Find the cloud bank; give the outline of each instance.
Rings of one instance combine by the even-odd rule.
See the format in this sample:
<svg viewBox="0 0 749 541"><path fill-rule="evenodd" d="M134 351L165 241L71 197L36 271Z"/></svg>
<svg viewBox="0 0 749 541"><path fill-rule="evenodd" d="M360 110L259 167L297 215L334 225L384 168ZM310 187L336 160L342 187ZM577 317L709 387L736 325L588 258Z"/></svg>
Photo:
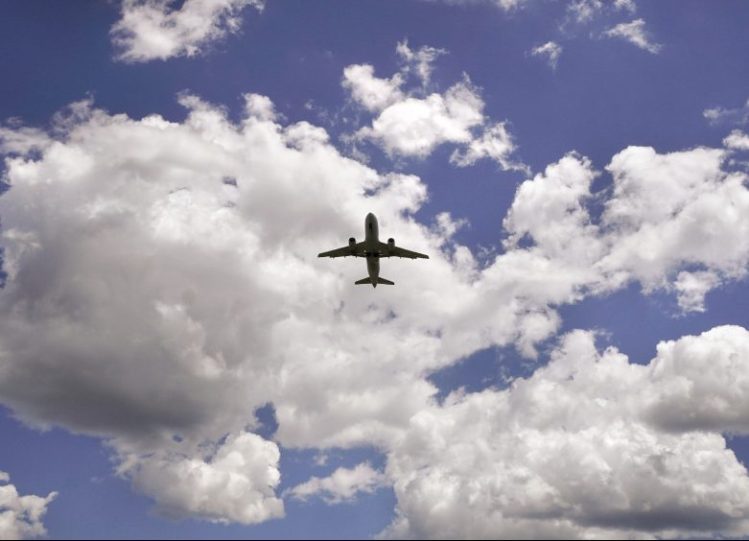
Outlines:
<svg viewBox="0 0 749 541"><path fill-rule="evenodd" d="M693 516L723 533L744 532L746 474L725 446L721 431L742 431L746 330L728 327L661 347L647 374L614 351L596 352L591 333L579 332L564 340L549 366L507 391L488 390L438 404L429 375L485 347L512 345L529 358L560 328L559 306L639 283L644 291L671 290L684 310L700 310L710 289L745 276L749 254L749 195L744 174L727 168L724 149L697 148L663 155L648 147L626 147L600 172L584 157L572 152L520 184L504 224L506 239L498 256L482 265L452 237L462 220L443 213L431 224L413 218L427 196L427 186L417 176L378 171L338 152L323 129L304 122L282 124L267 97L249 94L241 120L231 121L224 109L189 95L179 97L187 112L182 122L153 115L138 119L97 109L89 102L74 104L48 131L9 125L0 135L9 190L0 197L6 285L0 292L0 401L27 423L99 436L111 447L121 473L168 514L250 524L284 514L278 494L279 446L310 448L376 446L388 455L387 476L400 502L391 535L542 535L558 527L560 532L676 532L681 536L700 530ZM388 274L400 287L376 293L351 285L360 275L359 261L332 265L315 257L322 247L342 246L371 210L379 216L382 231L393 231L397 242L432 256L415 274L409 261L391 263ZM279 426L272 442L256 434L255 409L272 402ZM346 494L367 482L318 482L312 493ZM695 381L707 363L722 363L727 381ZM594 178L610 174L612 187L600 195L590 191ZM698 471L700 492L685 485L686 471ZM436 509L453 519L436 533Z"/></svg>

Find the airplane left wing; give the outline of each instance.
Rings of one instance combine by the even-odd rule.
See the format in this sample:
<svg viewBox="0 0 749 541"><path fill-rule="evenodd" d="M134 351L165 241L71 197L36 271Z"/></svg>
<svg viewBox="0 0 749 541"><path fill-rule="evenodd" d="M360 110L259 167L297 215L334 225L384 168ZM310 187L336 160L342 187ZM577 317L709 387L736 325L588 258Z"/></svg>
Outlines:
<svg viewBox="0 0 749 541"><path fill-rule="evenodd" d="M359 256L364 255L364 244L365 243L361 242L352 247L347 246L336 249L318 254L318 257L328 257L333 258L337 257L354 256Z"/></svg>
<svg viewBox="0 0 749 541"><path fill-rule="evenodd" d="M417 258L429 258L429 256L421 253L405 249L398 246L391 246L386 243L380 243L380 247L383 253L390 257L396 257L416 259Z"/></svg>

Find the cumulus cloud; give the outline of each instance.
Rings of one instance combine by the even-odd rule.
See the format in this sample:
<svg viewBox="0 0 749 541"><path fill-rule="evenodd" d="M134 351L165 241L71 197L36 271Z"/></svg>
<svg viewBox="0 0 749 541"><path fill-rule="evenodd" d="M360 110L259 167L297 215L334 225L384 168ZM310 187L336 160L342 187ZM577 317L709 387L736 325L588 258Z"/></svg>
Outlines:
<svg viewBox="0 0 749 541"><path fill-rule="evenodd" d="M435 388L426 376L485 347L513 345L529 358L561 325L556 307L640 281L646 291L661 287L680 291L687 306L695 306L713 284L742 276L747 266L749 199L742 174L724 171L723 150L702 148L667 154L632 146L615 155L607 168L613 179L600 220L590 218L591 184L598 174L586 158L572 153L520 185L504 225L508 237L502 253L482 266L452 238L463 220L442 212L431 227L412 218L428 196L425 184L417 176L377 171L339 153L324 130L305 122L283 123L266 97L248 94L242 119L232 122L224 109L184 94L185 120L168 121L156 114L137 119L96 109L88 100L57 116L43 146L20 145L6 157L3 180L11 186L0 198L6 284L0 296L0 400L29 424L54 425L103 438L115 453L119 471L171 515L187 514L215 521L254 522L283 513L277 496L278 446L321 448L374 445L388 452L413 433L413 420L434 411ZM363 271L359 261L331 262L314 257L323 249L342 245L362 228L365 214L377 213L382 233L393 232L396 242L432 256L413 273L414 261L390 261L382 273L400 285L396 290L368 290L351 286ZM256 436L255 409L272 402L279 425L273 443Z"/></svg>
<svg viewBox="0 0 749 541"><path fill-rule="evenodd" d="M742 151L749 150L749 135L739 130L733 130L723 141L724 146L730 149L734 150L738 150Z"/></svg>
<svg viewBox="0 0 749 541"><path fill-rule="evenodd" d="M653 54L657 54L663 46L654 42L645 28L645 21L642 19L637 19L628 23L620 23L604 32L602 36L613 38L619 38L628 41L636 46Z"/></svg>
<svg viewBox="0 0 749 541"><path fill-rule="evenodd" d="M336 504L354 501L359 493L370 494L385 484L385 478L383 474L372 468L370 464L365 462L360 464L353 468L338 468L329 476L324 478L314 477L305 482L290 489L289 495L295 499L306 500L314 496L320 496L327 504Z"/></svg>
<svg viewBox="0 0 749 541"><path fill-rule="evenodd" d="M693 272L683 271L678 274L674 283L674 287L677 292L677 300L680 308L685 312L705 312L704 302L706 294L720 283L720 278L715 272L709 271Z"/></svg>
<svg viewBox="0 0 749 541"><path fill-rule="evenodd" d="M748 230L749 190L744 186L746 175L723 170L724 150L702 148L660 155L648 147L629 147L614 156L606 169L613 176L612 195L602 200L604 211L598 223L593 221L588 210L591 199L590 184L597 175L587 159L571 154L520 186L505 222L508 233L507 246L516 246L525 237L533 242L531 251L565 263L576 277L578 287L589 288L593 291L613 290L632 280L638 281L647 292L661 288L678 290L682 309L703 310L703 295L724 278L735 279L745 275L749 257ZM697 268L697 272L678 274L689 266Z"/></svg>
<svg viewBox="0 0 749 541"><path fill-rule="evenodd" d="M530 170L527 165L514 161L509 158L516 148L514 140L507 127L507 122L502 122L486 128L480 137L474 138L467 146L463 152L459 149L454 150L450 157L450 162L461 167L474 165L479 159L490 158L500 165L503 170L518 170L530 175Z"/></svg>
<svg viewBox="0 0 749 541"><path fill-rule="evenodd" d="M397 516L384 535L399 538L486 538L587 537L615 538L645 536L686 537L705 535L745 536L749 531L749 476L721 435L724 430L747 429L746 385L749 380L749 331L730 326L659 345L657 356L647 365L634 364L614 348L596 351L593 332L576 331L566 336L552 354L550 363L527 379L516 380L508 390L449 396L444 406L424 410L412 418L410 429L389 457L387 473L396 482Z"/></svg>
<svg viewBox="0 0 749 541"><path fill-rule="evenodd" d="M116 58L127 63L144 62L152 60L164 60L177 56L194 56L203 52L207 46L231 33L236 33L241 25L240 12L248 5L262 11L265 0L187 0L177 9L167 0L123 0L120 19L113 26L111 30L112 41L117 50Z"/></svg>
<svg viewBox="0 0 749 541"><path fill-rule="evenodd" d="M45 536L47 532L42 522L48 506L57 496L58 492L52 492L45 497L33 495L20 496L15 486L10 483L10 477L6 472L0 471L0 539L31 539Z"/></svg>
<svg viewBox="0 0 749 541"><path fill-rule="evenodd" d="M526 351L553 331L559 320L544 302L510 302L518 285L475 288L476 267L469 250L450 241L450 227L427 228L410 218L426 198L426 187L416 176L378 172L342 155L331 145L324 130L304 122L284 126L274 119L270 100L248 94L244 119L234 124L223 111L192 96L180 97L189 114L183 122L170 122L155 114L138 120L96 109L87 101L74 105L49 132L50 142L43 150L6 156L4 180L12 187L0 198L6 286L0 292L0 398L29 424L54 425L105 438L121 461L120 471L171 513L190 513L214 520L247 520L233 510L252 497L269 517L278 513L278 504L265 490L268 476L234 471L248 486L239 493L220 479L239 462L217 461L204 453L206 441L218 447L226 434L240 434L256 425L253 410L271 401L280 423L276 439L285 445L315 447L383 444L397 435L436 392L424 375L483 346L518 341ZM405 263L394 263L386 275L404 286L396 294L385 292L375 302L365 290L351 287L362 268L329 264L314 257L323 246L336 247L362 228L362 219L369 210L378 214L383 231L393 231L398 243L431 254L430 265L413 274ZM194 471L211 480L210 493L222 506L186 496L196 485ZM257 472L278 469L273 452L259 453ZM483 292L492 290L499 308L484 306ZM164 475L144 475L157 467ZM253 445L245 453L261 452Z"/></svg>
<svg viewBox="0 0 749 541"><path fill-rule="evenodd" d="M134 486L157 500L160 511L169 515L198 517L215 522L232 522L251 524L284 516L283 502L275 496L275 489L280 481L278 466L280 454L277 445L254 434L245 432L228 438L215 449L210 457L153 455L140 459L125 460L121 472L129 475L133 480ZM128 463L132 463L132 471L128 471Z"/></svg>
<svg viewBox="0 0 749 541"><path fill-rule="evenodd" d="M389 79L375 77L373 65L348 65L344 70L342 85L350 92L352 99L370 111L379 111L402 99L403 95L400 89L404 79L401 74L397 73Z"/></svg>
<svg viewBox="0 0 749 541"><path fill-rule="evenodd" d="M545 57L549 65L552 69L556 69L558 61L563 49L561 45L553 41L549 41L532 49L530 54L533 56Z"/></svg>
<svg viewBox="0 0 749 541"><path fill-rule="evenodd" d="M373 142L383 148L389 156L426 158L438 147L444 144L458 145L451 155L451 163L464 167L486 158L494 160L503 169L528 170L526 166L514 160L510 157L517 148L505 122L491 124L484 114L484 103L479 90L464 73L463 80L453 85L444 92L425 92L430 80L434 60L447 51L426 46L414 51L404 41L397 45L396 51L404 64L400 71L388 79L376 77L372 66L366 64L346 66L342 84L349 92L352 100L374 115L371 125L360 128L353 136L353 140ZM415 74L420 83L416 89L403 90L409 74Z"/></svg>
<svg viewBox="0 0 749 541"><path fill-rule="evenodd" d="M433 152L436 147L444 143L469 144L473 138L471 129L479 126L484 122L483 111L484 104L475 87L467 79L454 85L443 94L434 93L424 98L409 97L388 106L373 121L371 127L365 127L356 132L359 139L369 139L381 145L388 154L410 156L424 158Z"/></svg>

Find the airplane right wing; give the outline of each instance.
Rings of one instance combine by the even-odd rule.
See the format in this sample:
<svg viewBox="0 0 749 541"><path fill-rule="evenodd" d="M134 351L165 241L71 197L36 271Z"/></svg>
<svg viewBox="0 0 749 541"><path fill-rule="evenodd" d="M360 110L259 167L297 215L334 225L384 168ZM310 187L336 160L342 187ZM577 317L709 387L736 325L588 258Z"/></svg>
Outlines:
<svg viewBox="0 0 749 541"><path fill-rule="evenodd" d="M361 256L365 255L364 242L360 242L353 247L347 246L336 249L318 254L318 257L328 257L333 258L337 257L354 256Z"/></svg>
<svg viewBox="0 0 749 541"><path fill-rule="evenodd" d="M389 257L396 257L416 259L417 258L429 258L429 256L421 253L405 249L398 246L392 246L392 247L385 243L380 243L380 246L383 252Z"/></svg>

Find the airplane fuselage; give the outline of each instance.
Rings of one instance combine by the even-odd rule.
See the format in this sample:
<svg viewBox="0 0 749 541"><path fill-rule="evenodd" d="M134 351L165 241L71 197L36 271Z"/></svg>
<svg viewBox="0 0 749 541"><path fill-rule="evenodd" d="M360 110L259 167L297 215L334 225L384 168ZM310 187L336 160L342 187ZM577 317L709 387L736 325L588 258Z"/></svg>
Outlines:
<svg viewBox="0 0 749 541"><path fill-rule="evenodd" d="M367 267L368 274L374 286L376 286L380 271L379 250L379 236L378 222L376 216L372 213L368 213L365 219L365 244Z"/></svg>

